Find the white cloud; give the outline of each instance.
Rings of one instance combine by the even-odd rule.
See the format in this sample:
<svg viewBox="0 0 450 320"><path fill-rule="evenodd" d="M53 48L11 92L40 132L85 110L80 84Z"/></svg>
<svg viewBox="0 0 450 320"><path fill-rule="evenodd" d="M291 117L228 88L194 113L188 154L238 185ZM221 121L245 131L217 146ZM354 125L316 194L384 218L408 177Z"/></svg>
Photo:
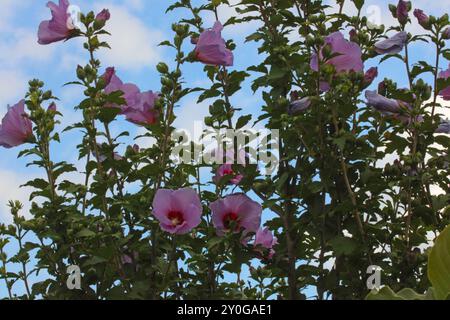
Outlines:
<svg viewBox="0 0 450 320"><path fill-rule="evenodd" d="M100 5L97 7L108 7L111 13L111 18L106 28L112 35L105 38L113 50L103 50L100 54L101 60L108 65L113 65L121 69L139 69L146 65L155 64L161 59L161 49L157 46L163 39L163 35L162 31L150 29L144 22L134 15L124 6L111 5L105 6Z"/></svg>
<svg viewBox="0 0 450 320"><path fill-rule="evenodd" d="M20 1L14 0L1 0L0 21L0 33L3 31L12 29L13 27L12 20L19 10L26 6L30 4L32 2L29 0Z"/></svg>
<svg viewBox="0 0 450 320"><path fill-rule="evenodd" d="M0 222L11 222L12 219L9 213L9 209L7 205L9 200L18 200L25 206L21 212L24 217L29 218L30 216L29 212L30 208L29 196L31 192L31 188L19 188L19 186L24 184L27 182L28 178L12 171L0 169L0 177L3 177L0 180Z"/></svg>
<svg viewBox="0 0 450 320"><path fill-rule="evenodd" d="M223 32L224 37L235 37L238 35L247 35L251 32L256 31L260 22L256 20L254 21L248 22L241 24L235 25L231 25L225 28ZM239 16L242 17L242 16L238 14L236 10L237 6L235 6L241 2L237 0L229 0L229 5L225 5L223 4L218 7L218 16L219 20L223 23L227 22L231 17ZM205 27L212 27L216 19L214 14L210 13L205 18ZM252 14L244 14L243 16L250 16Z"/></svg>
<svg viewBox="0 0 450 320"><path fill-rule="evenodd" d="M6 36L2 36L2 39L0 43L0 61L9 65L18 66L24 62L37 61L41 62L50 60L54 50L54 46L43 46L38 44L36 32L28 29L15 29L15 30L8 32Z"/></svg>
<svg viewBox="0 0 450 320"><path fill-rule="evenodd" d="M27 78L20 71L4 70L0 70L0 116L3 117L7 110L6 108L7 104L12 105L16 103L21 99L22 99L26 92L27 82Z"/></svg>

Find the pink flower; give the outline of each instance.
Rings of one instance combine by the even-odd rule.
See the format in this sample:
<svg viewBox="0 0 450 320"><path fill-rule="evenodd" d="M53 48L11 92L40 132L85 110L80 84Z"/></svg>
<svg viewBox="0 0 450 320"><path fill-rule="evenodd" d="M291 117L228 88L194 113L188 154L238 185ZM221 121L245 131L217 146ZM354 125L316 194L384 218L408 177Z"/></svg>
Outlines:
<svg viewBox="0 0 450 320"><path fill-rule="evenodd" d="M268 250L267 259L271 260L274 254L275 254L275 250L273 248L278 242L276 237L274 237L273 233L267 228L262 229L260 227L256 233L254 245L256 251L259 252L263 257L263 251L259 248L257 247L261 247Z"/></svg>
<svg viewBox="0 0 450 320"><path fill-rule="evenodd" d="M227 232L231 231L235 233L242 231L245 233L258 231L261 221L262 208L260 204L252 200L246 194L234 194L218 200L210 204L210 208L212 211L212 220L215 228L218 235L222 235Z"/></svg>
<svg viewBox="0 0 450 320"><path fill-rule="evenodd" d="M110 13L108 9L103 9L102 11L97 14L95 19L98 21L102 21L105 22L109 20L110 18Z"/></svg>
<svg viewBox="0 0 450 320"><path fill-rule="evenodd" d="M158 114L154 107L159 95L150 91L144 92L140 92L140 89L136 85L129 83L124 84L120 78L116 75L113 67L108 67L104 73L103 78L106 82L105 93L109 94L116 91L122 91L126 104L121 106L112 105L112 107L119 107L121 110L121 114L125 115L127 120L136 124L142 125L155 123L158 117Z"/></svg>
<svg viewBox="0 0 450 320"><path fill-rule="evenodd" d="M428 15L426 15L423 11L419 9L415 9L414 12L414 16L417 18L418 22L422 27L427 28L429 27L429 19Z"/></svg>
<svg viewBox="0 0 450 320"><path fill-rule="evenodd" d="M443 97L444 100L449 101L450 101L450 85L439 92L439 95ZM439 78L446 79L450 78L450 66L449 64L449 68L446 70L439 73Z"/></svg>
<svg viewBox="0 0 450 320"><path fill-rule="evenodd" d="M396 13L398 21L402 24L406 24L406 23L408 20L408 13L411 7L411 2L409 1L400 0L397 7Z"/></svg>
<svg viewBox="0 0 450 320"><path fill-rule="evenodd" d="M362 54L361 49L358 44L346 40L341 32L335 32L325 38L325 44L330 46L332 54L340 54L336 56L325 62L326 64L330 64L334 66L337 72L350 72L348 71L363 72L363 67ZM313 54L311 58L310 64L311 68L315 71L319 71L319 59L317 54ZM321 52L320 59L324 58L323 57Z"/></svg>
<svg viewBox="0 0 450 320"><path fill-rule="evenodd" d="M38 35L38 44L44 45L64 40L71 38L74 34L75 27L68 11L70 4L68 0L59 0L59 6L52 2L51 1L47 3L47 7L49 7L51 11L52 16L52 20L42 21L39 26Z"/></svg>
<svg viewBox="0 0 450 320"><path fill-rule="evenodd" d="M201 223L202 207L198 194L194 190L187 188L177 190L159 189L156 193L153 202L153 213L158 220L159 220L161 229L172 234L186 234Z"/></svg>
<svg viewBox="0 0 450 320"><path fill-rule="evenodd" d="M232 66L233 64L233 54L231 50L227 49L225 40L221 37L221 32L223 28L222 24L217 20L212 29L205 30L196 41L196 46L195 51L197 59L205 64L211 65Z"/></svg>
<svg viewBox="0 0 450 320"><path fill-rule="evenodd" d="M123 83L121 79L117 76L113 67L107 68L103 77L106 83L105 91L106 95L116 91L123 91L123 98L125 99L127 106L120 106L123 112L127 107L135 104L138 99L140 92L139 88L135 85L130 83ZM115 107L120 107L118 106L112 106Z"/></svg>
<svg viewBox="0 0 450 320"><path fill-rule="evenodd" d="M124 108L122 112L126 117L127 120L133 123L140 125L148 125L153 124L157 121L158 117L158 113L155 109L155 104L159 96L159 95L150 91L140 93L135 96L134 103L129 104L128 107Z"/></svg>
<svg viewBox="0 0 450 320"><path fill-rule="evenodd" d="M399 32L393 36L385 40L380 41L375 44L375 51L379 54L395 54L401 52L406 44L408 36L406 32L402 31L400 32Z"/></svg>
<svg viewBox="0 0 450 320"><path fill-rule="evenodd" d="M4 117L0 126L0 145L6 148L10 148L21 145L29 140L33 136L32 129L32 124L30 120L25 113L25 102L26 101L22 100L12 107L8 107L8 111Z"/></svg>
<svg viewBox="0 0 450 320"><path fill-rule="evenodd" d="M225 176L232 176L232 177L228 182L231 184L238 185L242 179L243 175L235 173L232 167L232 164L228 163L226 163L222 165L217 169L216 174L213 178L213 179L215 183L219 183Z"/></svg>

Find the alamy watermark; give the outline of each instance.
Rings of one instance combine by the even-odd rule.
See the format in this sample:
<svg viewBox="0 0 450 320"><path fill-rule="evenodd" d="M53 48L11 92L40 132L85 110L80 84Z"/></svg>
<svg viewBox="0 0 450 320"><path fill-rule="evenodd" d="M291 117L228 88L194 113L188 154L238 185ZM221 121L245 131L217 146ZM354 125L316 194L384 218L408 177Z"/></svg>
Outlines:
<svg viewBox="0 0 450 320"><path fill-rule="evenodd" d="M177 164L203 164L210 165L227 163L243 165L256 164L260 166L261 174L266 175L271 175L277 171L279 164L279 130L275 129L252 129L244 128L235 130L233 129L218 129L204 128L204 124L199 121L195 121L193 132L185 129L174 131L171 137L175 144L171 154L171 159Z"/></svg>
<svg viewBox="0 0 450 320"><path fill-rule="evenodd" d="M370 275L366 282L367 288L370 290L374 290L372 289L379 290L381 287L381 271L382 271L381 267L380 267L376 265L371 265L367 268L366 273Z"/></svg>

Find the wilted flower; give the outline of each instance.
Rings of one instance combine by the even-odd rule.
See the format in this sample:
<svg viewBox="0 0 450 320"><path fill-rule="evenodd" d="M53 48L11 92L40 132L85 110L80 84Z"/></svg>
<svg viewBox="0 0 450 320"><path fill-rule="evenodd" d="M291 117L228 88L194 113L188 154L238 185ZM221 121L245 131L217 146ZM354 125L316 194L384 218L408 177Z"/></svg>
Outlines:
<svg viewBox="0 0 450 320"><path fill-rule="evenodd" d="M411 2L409 1L400 0L397 7L396 13L398 21L402 24L406 24L406 23L408 20L408 14L409 10L411 7Z"/></svg>
<svg viewBox="0 0 450 320"><path fill-rule="evenodd" d="M392 99L387 98L379 94L375 91L366 91L365 94L367 100L367 104L375 109L384 115L389 116L398 120L406 124L410 124L414 122L423 122L423 116L419 115L415 117L409 115L407 111L411 110L411 106L406 102L398 100Z"/></svg>
<svg viewBox="0 0 450 320"><path fill-rule="evenodd" d="M407 38L407 33L403 31L399 32L393 36L385 40L380 41L375 44L375 51L379 54L395 54L401 52L406 44Z"/></svg>
<svg viewBox="0 0 450 320"><path fill-rule="evenodd" d="M297 115L302 113L306 110L311 106L311 99L308 97L303 97L305 98L298 99L294 101L291 102L288 109L288 113L291 115Z"/></svg>
<svg viewBox="0 0 450 320"><path fill-rule="evenodd" d="M268 259L272 259L273 255L275 254L275 250L273 248L278 242L276 237L274 237L273 233L267 228L259 228L257 232L256 233L254 244L255 250L261 254L261 256L262 256ZM260 249L262 248L268 250L268 253L265 257L263 250Z"/></svg>
<svg viewBox="0 0 450 320"><path fill-rule="evenodd" d="M361 48L356 43L346 40L341 32L334 32L325 38L325 44L329 46L332 54L339 54L325 62L326 64L330 64L334 66L337 72L350 72L348 71L363 72L363 65ZM319 71L319 58L317 54L313 54L311 58L310 64L311 68L315 71ZM320 55L320 59L323 59L321 51Z"/></svg>
<svg viewBox="0 0 450 320"><path fill-rule="evenodd" d="M399 102L396 100L387 98L379 94L375 91L371 91L367 90L365 93L368 105L373 107L374 108L378 111L384 114L395 114L400 112L401 108Z"/></svg>
<svg viewBox="0 0 450 320"><path fill-rule="evenodd" d="M429 27L429 19L428 15L426 15L423 11L419 9L415 9L414 12L414 16L417 18L418 22L422 27L427 28Z"/></svg>
<svg viewBox="0 0 450 320"><path fill-rule="evenodd" d="M11 148L22 144L28 141L33 135L32 130L32 124L30 120L25 113L25 102L26 101L22 100L12 107L8 107L8 111L2 120L0 127L0 146L7 148Z"/></svg>
<svg viewBox="0 0 450 320"><path fill-rule="evenodd" d="M51 11L52 16L52 20L42 21L39 26L38 35L38 43L44 45L64 40L71 38L74 34L75 27L73 23L72 19L68 11L70 4L68 0L60 0L58 5L51 1L47 3L47 7L49 7Z"/></svg>
<svg viewBox="0 0 450 320"><path fill-rule="evenodd" d="M102 11L97 14L95 19L98 21L102 21L106 22L107 21L110 19L110 13L108 9L103 9Z"/></svg>
<svg viewBox="0 0 450 320"><path fill-rule="evenodd" d="M193 40L196 44L195 52L198 60L206 64L210 65L233 66L233 54L231 50L227 49L225 40L221 37L221 32L223 28L222 24L218 21L216 21L212 29L209 29L202 32L198 39Z"/></svg>
<svg viewBox="0 0 450 320"><path fill-rule="evenodd" d="M232 232L237 233L241 231L245 233L258 231L261 221L262 208L260 204L252 200L246 194L234 194L218 200L210 204L210 208L212 211L212 221L218 235L222 235L227 232Z"/></svg>
<svg viewBox="0 0 450 320"><path fill-rule="evenodd" d="M444 100L449 101L450 101L450 85L439 92L439 95L442 96ZM439 73L439 78L446 79L450 78L450 66L449 64L449 68L446 70Z"/></svg>
<svg viewBox="0 0 450 320"><path fill-rule="evenodd" d="M172 234L186 234L201 223L202 207L198 194L192 189L184 188L178 190L160 189L157 191L153 201L153 215L159 220L161 229Z"/></svg>

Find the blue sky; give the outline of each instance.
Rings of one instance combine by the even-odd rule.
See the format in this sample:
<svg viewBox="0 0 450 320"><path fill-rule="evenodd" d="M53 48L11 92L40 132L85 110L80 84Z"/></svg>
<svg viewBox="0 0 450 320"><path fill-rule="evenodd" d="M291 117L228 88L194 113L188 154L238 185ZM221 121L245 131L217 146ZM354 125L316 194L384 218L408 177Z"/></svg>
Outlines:
<svg viewBox="0 0 450 320"><path fill-rule="evenodd" d="M64 83L75 79L74 71L77 64L86 64L86 55L79 40L45 46L37 45L37 29L40 21L49 19L50 14L45 0L0 0L0 118L5 114L7 104L14 104L25 95L28 79L39 78L62 100L58 103L58 108L64 115L60 129L76 121L81 116L72 109L83 98L79 88L73 86L63 87ZM167 48L156 47L161 40L172 39L171 24L189 12L181 11L164 14L166 8L172 1L160 0L74 0L70 2L79 6L83 12L105 8L109 8L112 16L107 28L113 34L109 41L112 47L112 51L106 50L99 54L104 66L115 66L120 77L126 82L134 82L143 90L151 89L155 91L159 90L159 78L155 66L160 61L172 62L174 53ZM24 166L28 159L17 159L17 154L21 148L1 149L0 166L0 221L9 221L6 206L8 199L19 199L27 205L29 189L18 189L20 185L33 178L42 176L42 172ZM258 60L255 44L244 44L245 35L255 29L255 23L245 26L225 28L223 35L227 39L232 38L238 45L235 55L235 68L241 71ZM190 96L182 101L176 111L178 116L177 127L191 129L194 121L203 119L208 113L208 103L196 104L196 96ZM79 137L76 132L62 134L63 145L54 145L54 154L57 159L75 163L78 155L75 147ZM257 115L261 105L259 97L252 95L248 80L243 89L232 99L236 106L244 109L243 113ZM397 1L368 0L362 12L368 15L375 15L379 22L389 25L394 22L387 10L387 5ZM386 77L392 78L405 87L404 68L396 59L384 63L379 69L380 74L376 83ZM184 75L187 82L192 86L206 87L209 83L202 71L202 65L198 63L185 66ZM413 6L420 8L431 14L443 14L442 9L450 7L450 0L433 1L427 0L413 0ZM413 48L412 60L433 60L434 50L432 45L420 45ZM114 123L112 127L113 134L127 129L133 136L143 131L139 128L122 120ZM223 22L235 12L231 8L219 8L219 17ZM415 23L410 29L414 34L423 30ZM80 182L80 175L74 174L65 178ZM210 15L205 17L207 26L212 25L214 18ZM377 59L366 64L366 69L377 64ZM350 4L344 9L350 13L355 11ZM149 142L138 141L142 146ZM440 67L447 67L445 62Z"/></svg>

